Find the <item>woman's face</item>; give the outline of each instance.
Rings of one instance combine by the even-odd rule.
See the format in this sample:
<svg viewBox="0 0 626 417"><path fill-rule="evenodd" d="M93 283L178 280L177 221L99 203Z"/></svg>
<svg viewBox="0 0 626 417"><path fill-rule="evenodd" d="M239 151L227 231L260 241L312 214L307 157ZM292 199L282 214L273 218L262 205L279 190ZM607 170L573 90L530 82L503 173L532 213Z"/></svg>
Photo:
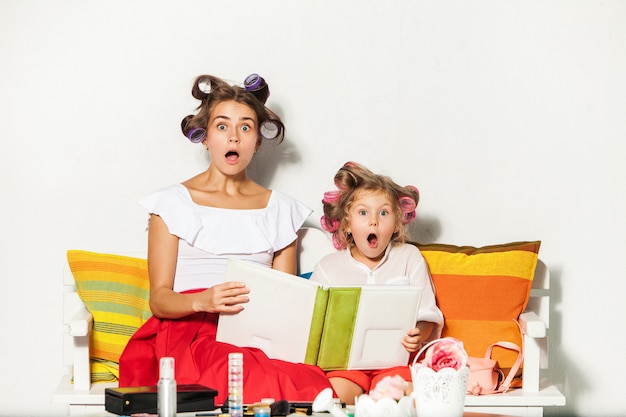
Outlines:
<svg viewBox="0 0 626 417"><path fill-rule="evenodd" d="M355 198L349 210L349 222L347 231L351 233L355 244L351 249L352 256L356 260L367 264L378 263L384 255L385 250L390 242L397 226L397 218L394 206L387 195L380 191L361 191Z"/></svg>
<svg viewBox="0 0 626 417"><path fill-rule="evenodd" d="M207 136L204 142L210 153L211 164L216 166L222 172L227 175L234 175L245 171L258 147L259 139L257 118L255 112L247 105L233 101L225 101L217 104L211 112L207 128Z"/></svg>

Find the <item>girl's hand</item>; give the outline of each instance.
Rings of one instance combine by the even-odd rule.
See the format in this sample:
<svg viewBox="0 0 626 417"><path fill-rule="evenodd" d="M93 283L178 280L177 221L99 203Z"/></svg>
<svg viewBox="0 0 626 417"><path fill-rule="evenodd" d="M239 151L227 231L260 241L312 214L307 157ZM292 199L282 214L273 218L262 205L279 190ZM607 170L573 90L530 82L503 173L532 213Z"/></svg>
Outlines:
<svg viewBox="0 0 626 417"><path fill-rule="evenodd" d="M226 282L210 288L200 293L194 309L196 311L203 311L213 313L237 313L245 308L240 304L248 303L249 299L248 294L250 290L241 282Z"/></svg>
<svg viewBox="0 0 626 417"><path fill-rule="evenodd" d="M420 328L416 326L416 328L409 330L406 335L403 339L401 343L406 350L410 353L417 352L423 345L423 340Z"/></svg>
<svg viewBox="0 0 626 417"><path fill-rule="evenodd" d="M415 328L408 331L406 335L401 343L409 353L416 352L422 348L425 342L427 342L433 331L435 324L431 322L423 321L418 321Z"/></svg>

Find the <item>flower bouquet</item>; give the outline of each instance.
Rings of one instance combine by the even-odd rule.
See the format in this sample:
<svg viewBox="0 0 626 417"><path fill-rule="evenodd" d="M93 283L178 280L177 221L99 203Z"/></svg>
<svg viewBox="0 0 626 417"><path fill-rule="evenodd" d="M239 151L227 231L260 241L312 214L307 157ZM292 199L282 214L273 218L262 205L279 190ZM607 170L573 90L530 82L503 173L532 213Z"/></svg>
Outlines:
<svg viewBox="0 0 626 417"><path fill-rule="evenodd" d="M418 417L462 417L469 373L468 356L461 341L450 336L432 341L424 346L416 356L411 367L411 374L413 382L413 394ZM417 362L425 350L424 359L421 363Z"/></svg>
<svg viewBox="0 0 626 417"><path fill-rule="evenodd" d="M412 397L405 396L405 392L409 387L409 383L398 375L392 376L388 376L384 377L369 394L360 395L357 399L355 405L355 417L415 417L415 411Z"/></svg>

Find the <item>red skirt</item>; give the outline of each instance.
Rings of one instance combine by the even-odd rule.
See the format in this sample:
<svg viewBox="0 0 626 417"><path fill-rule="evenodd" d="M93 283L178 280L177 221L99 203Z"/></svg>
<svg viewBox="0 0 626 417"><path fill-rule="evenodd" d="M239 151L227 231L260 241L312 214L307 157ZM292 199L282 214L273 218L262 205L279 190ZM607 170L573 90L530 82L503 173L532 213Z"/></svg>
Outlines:
<svg viewBox="0 0 626 417"><path fill-rule="evenodd" d="M242 348L215 341L218 315L211 313L196 313L184 318L174 320L151 317L131 338L120 358L120 387L156 385L159 378L159 361L161 357L168 356L175 358L175 377L178 384L200 384L217 390L216 405L222 405L228 394L228 354L232 352L242 352L244 367L244 403L258 402L263 398L272 398L276 400L301 401L312 401L321 390L331 386L324 372L317 366L288 362L269 358L258 348Z"/></svg>

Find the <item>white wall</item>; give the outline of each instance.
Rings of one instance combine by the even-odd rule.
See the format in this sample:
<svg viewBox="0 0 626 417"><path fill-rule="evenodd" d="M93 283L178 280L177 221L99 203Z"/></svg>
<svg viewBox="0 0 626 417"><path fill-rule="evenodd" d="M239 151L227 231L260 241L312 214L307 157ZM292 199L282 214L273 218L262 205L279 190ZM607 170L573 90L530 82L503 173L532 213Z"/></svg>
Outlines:
<svg viewBox="0 0 626 417"><path fill-rule="evenodd" d="M50 395L61 373L61 276L66 249L129 250L145 248L145 215L135 201L155 189L185 179L204 169L207 163L202 147L189 144L180 134L179 123L198 103L189 95L193 77L206 72L240 82L251 72L261 73L270 83L272 95L268 104L284 117L288 135L281 147L263 149L251 173L265 184L298 197L316 210L309 223L318 224L321 194L331 187L334 173L346 160L354 160L421 188L419 240L479 246L524 239L542 239L541 255L550 267L555 290L552 335L551 375L568 397L567 407L545 413L588 416L615 415L624 411L622 374L626 364L621 327L626 313L625 293L626 175L622 162L626 153L626 3L619 1L539 1L517 0L453 1L123 1L74 1L0 0L0 175L3 185L0 225L3 234L0 303L2 326L0 396L0 415L63 415L63 407L50 404Z"/></svg>

